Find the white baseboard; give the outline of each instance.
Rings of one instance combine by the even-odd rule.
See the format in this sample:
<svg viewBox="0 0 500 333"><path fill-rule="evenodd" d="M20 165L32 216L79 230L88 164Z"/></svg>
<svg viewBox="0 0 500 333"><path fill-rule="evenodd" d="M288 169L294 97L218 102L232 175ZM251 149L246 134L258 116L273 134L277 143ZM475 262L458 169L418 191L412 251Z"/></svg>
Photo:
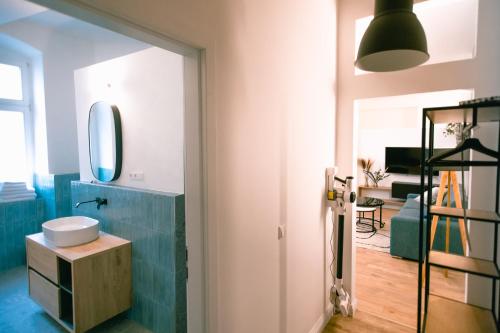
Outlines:
<svg viewBox="0 0 500 333"><path fill-rule="evenodd" d="M333 312L333 306L334 305L330 304L329 305L325 310L325 312L321 315L313 326L310 330L309 333L321 333L329 321L332 316Z"/></svg>
<svg viewBox="0 0 500 333"><path fill-rule="evenodd" d="M358 302L357 303L357 298L352 298L351 303L351 308L352 314L351 312L350 316L354 316L354 314L355 314L357 310L357 306Z"/></svg>

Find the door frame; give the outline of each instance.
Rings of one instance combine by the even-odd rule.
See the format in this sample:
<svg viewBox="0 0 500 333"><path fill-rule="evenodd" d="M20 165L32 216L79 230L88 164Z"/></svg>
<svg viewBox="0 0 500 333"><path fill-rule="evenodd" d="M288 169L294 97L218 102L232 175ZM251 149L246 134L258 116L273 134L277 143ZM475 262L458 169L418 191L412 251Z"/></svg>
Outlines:
<svg viewBox="0 0 500 333"><path fill-rule="evenodd" d="M124 35L129 37L178 54L183 55L184 101L184 153L186 236L189 252L189 259L187 263L189 275L187 287L187 326L188 332L203 332L216 331L217 325L217 307L215 303L217 292L217 274L216 260L209 260L209 253L216 253L209 250L208 231L207 186L206 101L206 62L205 50L188 45L148 28L73 0L27 0L75 18ZM214 241L209 243L213 247ZM210 261L210 267L206 265Z"/></svg>

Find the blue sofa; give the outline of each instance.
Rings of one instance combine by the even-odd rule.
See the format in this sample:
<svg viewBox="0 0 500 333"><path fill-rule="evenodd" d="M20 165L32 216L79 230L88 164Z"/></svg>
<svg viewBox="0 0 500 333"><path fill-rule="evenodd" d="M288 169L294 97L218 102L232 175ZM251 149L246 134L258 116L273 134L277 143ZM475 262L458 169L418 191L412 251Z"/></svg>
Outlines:
<svg viewBox="0 0 500 333"><path fill-rule="evenodd" d="M390 255L414 260L418 260L419 238L419 229L420 203L415 200L418 194L408 194L406 202L397 215L391 217L391 227L390 250ZM456 219L451 218L450 227L450 253L463 254L458 224ZM445 251L445 245L446 218L442 217L439 219L433 246L433 250ZM424 228L424 245L425 243L425 235L427 223L427 219L425 219ZM426 207L425 205L424 216L426 216ZM454 207L454 201L452 201L451 206Z"/></svg>

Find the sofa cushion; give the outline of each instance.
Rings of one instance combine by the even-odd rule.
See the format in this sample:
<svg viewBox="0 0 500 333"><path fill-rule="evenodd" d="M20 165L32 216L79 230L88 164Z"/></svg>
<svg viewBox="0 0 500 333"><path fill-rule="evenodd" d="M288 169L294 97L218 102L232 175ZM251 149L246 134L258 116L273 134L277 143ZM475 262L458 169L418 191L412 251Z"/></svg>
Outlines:
<svg viewBox="0 0 500 333"><path fill-rule="evenodd" d="M432 204L435 204L439 192L439 188L437 187L433 187L431 193L431 200ZM423 202L424 200L424 205L427 205L428 195L429 191L428 190L424 192L424 197ZM421 197L419 194L414 200L419 203L420 203L420 199Z"/></svg>
<svg viewBox="0 0 500 333"><path fill-rule="evenodd" d="M420 203L414 200L416 195L409 195L404 205L400 210L399 213L391 218L391 228L390 251L391 255L417 260L418 256L419 219ZM463 254L457 219L451 219L450 230L450 253ZM442 218L438 220L438 225L433 245L433 249L443 251L445 248L446 218ZM426 233L427 218L424 219L424 238ZM427 209L424 209L424 217L426 217Z"/></svg>
<svg viewBox="0 0 500 333"><path fill-rule="evenodd" d="M417 201L413 198L409 198L400 210L398 215L407 216L413 217L418 219L420 215L419 213L420 211L420 202ZM427 214L427 209L424 209L424 218Z"/></svg>
<svg viewBox="0 0 500 333"><path fill-rule="evenodd" d="M420 208L420 202L414 199L407 199L403 207L409 209L415 209L419 210Z"/></svg>
<svg viewBox="0 0 500 333"><path fill-rule="evenodd" d="M391 220L391 221L390 255L397 256L409 259L418 260L418 253L419 223L419 219L413 217L401 215L396 215ZM450 225L450 243L449 252L462 255L463 253L458 225L455 220ZM446 223L445 219L439 219L433 246L433 250L445 251L445 239ZM424 238L426 232L427 220L425 220L424 229Z"/></svg>
<svg viewBox="0 0 500 333"><path fill-rule="evenodd" d="M463 206L467 207L468 201L468 199L466 195L464 198L463 194L462 189L463 188L459 187L459 193L463 203ZM447 206L448 198L447 191L446 191L443 198L442 206ZM455 198L452 192L451 195L451 202L450 206L453 208L457 207L456 206Z"/></svg>
<svg viewBox="0 0 500 333"><path fill-rule="evenodd" d="M407 208L404 207L400 209L399 216L411 217L412 218L418 219L420 215L419 213L420 213L419 209ZM425 214L424 215L425 217Z"/></svg>

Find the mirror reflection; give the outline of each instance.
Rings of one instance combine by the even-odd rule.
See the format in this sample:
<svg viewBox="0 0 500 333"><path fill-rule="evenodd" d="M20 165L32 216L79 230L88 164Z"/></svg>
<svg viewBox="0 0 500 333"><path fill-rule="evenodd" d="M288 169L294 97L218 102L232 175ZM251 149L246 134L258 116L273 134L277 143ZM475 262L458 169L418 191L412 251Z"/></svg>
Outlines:
<svg viewBox="0 0 500 333"><path fill-rule="evenodd" d="M93 104L90 109L89 116L89 142L90 160L92 172L95 178L101 181L107 182L115 180L119 178L121 170L122 157L121 124L119 112L117 107L106 102L101 101Z"/></svg>

